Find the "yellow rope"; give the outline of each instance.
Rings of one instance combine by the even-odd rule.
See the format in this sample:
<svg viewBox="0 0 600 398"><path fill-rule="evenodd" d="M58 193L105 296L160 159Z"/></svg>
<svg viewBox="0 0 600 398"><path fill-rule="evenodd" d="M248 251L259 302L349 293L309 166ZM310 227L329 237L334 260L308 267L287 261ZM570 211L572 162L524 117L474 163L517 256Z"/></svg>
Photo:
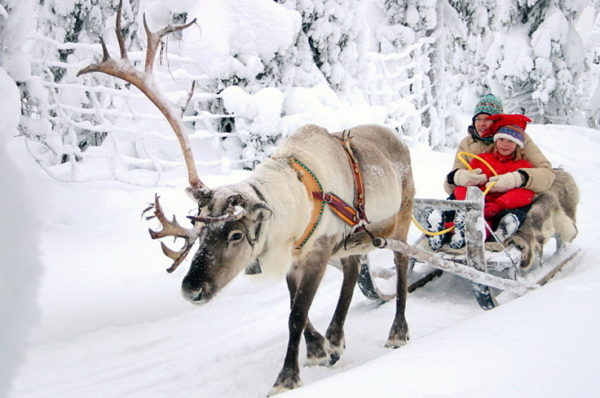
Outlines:
<svg viewBox="0 0 600 398"><path fill-rule="evenodd" d="M426 235L431 236L437 236L442 235L454 229L454 225L441 231L435 232L430 231L421 226L413 215L411 217L414 225L422 232Z"/></svg>
<svg viewBox="0 0 600 398"><path fill-rule="evenodd" d="M468 152L461 151L457 155L458 160L465 165L467 169L472 170L471 166L464 157L467 156L475 158L482 162L496 177L498 175L494 168L485 160L479 156ZM452 226L441 231L435 232L430 231L421 226L413 215L411 217L414 225L422 232L426 235L431 236L437 236L442 235L453 230L455 226ZM496 182L492 182L492 183L488 185L483 194L485 196Z"/></svg>
<svg viewBox="0 0 600 398"><path fill-rule="evenodd" d="M469 156L477 159L480 161L496 176L498 175L494 168L486 161L484 159L477 155L467 152L458 152L457 157L461 163L463 163L469 170L473 170L472 169L471 165L467 162L464 156ZM487 186L483 193L484 197L485 196L496 182L495 181L493 182Z"/></svg>

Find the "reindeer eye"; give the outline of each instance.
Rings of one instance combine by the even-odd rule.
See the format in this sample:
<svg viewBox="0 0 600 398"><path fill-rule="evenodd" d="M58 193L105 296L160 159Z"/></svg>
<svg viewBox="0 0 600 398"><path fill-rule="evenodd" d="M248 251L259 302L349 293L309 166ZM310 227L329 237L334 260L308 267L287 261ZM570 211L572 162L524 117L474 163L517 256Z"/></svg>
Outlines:
<svg viewBox="0 0 600 398"><path fill-rule="evenodd" d="M237 242L243 239L244 236L242 232L238 231L233 231L229 233L228 240L231 242Z"/></svg>

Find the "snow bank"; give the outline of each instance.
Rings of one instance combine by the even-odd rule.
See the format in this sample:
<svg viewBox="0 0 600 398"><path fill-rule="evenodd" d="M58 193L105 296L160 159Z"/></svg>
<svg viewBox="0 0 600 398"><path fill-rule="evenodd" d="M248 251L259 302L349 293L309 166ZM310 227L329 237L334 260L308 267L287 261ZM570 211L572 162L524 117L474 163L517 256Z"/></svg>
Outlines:
<svg viewBox="0 0 600 398"><path fill-rule="evenodd" d="M0 397L4 397L12 383L12 379L24 356L29 336L37 314L37 290L41 276L42 269L39 258L39 216L30 201L31 193L24 182L28 177L18 170L12 162L6 148L7 141L17 133L17 125L20 113L20 94L13 80L9 77L4 68L0 67L0 92L4 94L0 99L0 183L2 190L0 197L0 224L3 230L0 246L2 257L0 268L0 318L2 322L0 329Z"/></svg>

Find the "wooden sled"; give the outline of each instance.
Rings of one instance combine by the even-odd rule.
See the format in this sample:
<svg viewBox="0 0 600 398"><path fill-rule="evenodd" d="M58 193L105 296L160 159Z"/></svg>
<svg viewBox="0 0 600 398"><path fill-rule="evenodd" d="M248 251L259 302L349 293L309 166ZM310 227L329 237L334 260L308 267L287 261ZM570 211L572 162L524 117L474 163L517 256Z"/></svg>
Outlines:
<svg viewBox="0 0 600 398"><path fill-rule="evenodd" d="M413 246L397 240L375 238L373 244L377 247L403 252L410 257L409 278L409 292L414 291L447 271L472 281L472 290L478 304L485 310L491 309L506 301L522 295L545 284L576 256L579 250L572 247L567 248L558 238L545 246L555 245L552 254L546 259L542 253L538 253L538 262L527 270L521 269L521 251L514 246L504 247L500 244L484 243L485 235L485 222L483 218L483 193L477 188L470 187L468 191L467 199L463 201L454 201L430 199L415 199L414 216L421 224L425 224L426 214L433 208L443 211L456 210L465 211L465 248L460 250L449 250L445 247L435 253L430 249L425 236L421 236ZM366 297L376 300L388 301L395 297L395 269L372 268L368 256L363 256L358 284L361 291ZM434 269L422 275L414 275L414 267L418 263L430 264Z"/></svg>

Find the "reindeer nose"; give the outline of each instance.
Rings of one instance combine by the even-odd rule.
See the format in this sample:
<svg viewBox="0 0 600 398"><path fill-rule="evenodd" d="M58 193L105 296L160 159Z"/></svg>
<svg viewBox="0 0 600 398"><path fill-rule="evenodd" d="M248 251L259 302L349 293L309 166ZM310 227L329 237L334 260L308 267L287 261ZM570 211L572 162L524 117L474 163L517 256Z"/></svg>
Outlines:
<svg viewBox="0 0 600 398"><path fill-rule="evenodd" d="M199 283L195 281L188 275L186 275L183 280L182 283L182 290L183 292L188 291L192 291L199 290L200 288Z"/></svg>
<svg viewBox="0 0 600 398"><path fill-rule="evenodd" d="M184 298L189 301L195 304L199 304L203 302L203 296L204 298L203 292L201 288L197 289L193 289L187 288L183 285L181 291Z"/></svg>
<svg viewBox="0 0 600 398"><path fill-rule="evenodd" d="M182 284L181 292L184 298L192 303L197 304L201 304L205 303L209 301L211 296L210 291L211 291L210 286L206 283L201 283L195 282L190 278L185 277Z"/></svg>

